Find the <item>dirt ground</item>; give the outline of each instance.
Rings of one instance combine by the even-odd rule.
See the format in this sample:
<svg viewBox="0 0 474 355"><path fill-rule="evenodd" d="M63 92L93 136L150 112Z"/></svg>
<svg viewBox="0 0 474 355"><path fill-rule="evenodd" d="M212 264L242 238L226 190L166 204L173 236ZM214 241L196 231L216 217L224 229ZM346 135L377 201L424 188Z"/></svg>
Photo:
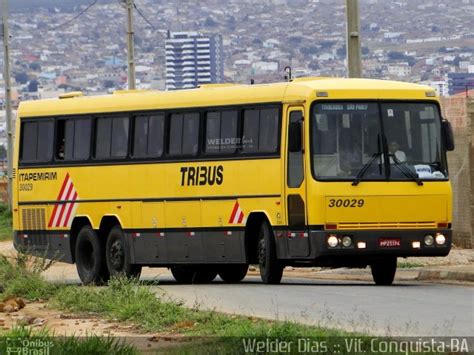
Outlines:
<svg viewBox="0 0 474 355"><path fill-rule="evenodd" d="M45 302L27 302L25 307L17 312L7 313L0 313L0 328L4 331L10 330L13 326L21 325L35 329L46 328L55 336L71 336L80 337L93 335L97 336L118 338L128 343L133 345L142 352L157 350L172 346L176 346L183 342L179 334L153 333L147 333L142 331L133 325L102 319L94 315L75 315L49 308Z"/></svg>

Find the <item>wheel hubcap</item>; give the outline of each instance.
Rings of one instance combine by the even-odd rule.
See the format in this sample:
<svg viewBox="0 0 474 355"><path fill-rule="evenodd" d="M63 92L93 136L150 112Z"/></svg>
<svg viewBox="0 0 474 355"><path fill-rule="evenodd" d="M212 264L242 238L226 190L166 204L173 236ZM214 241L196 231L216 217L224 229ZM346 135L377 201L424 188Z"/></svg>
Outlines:
<svg viewBox="0 0 474 355"><path fill-rule="evenodd" d="M264 238L260 238L258 252L259 263L261 267L265 267L266 261L266 248Z"/></svg>
<svg viewBox="0 0 474 355"><path fill-rule="evenodd" d="M124 263L124 250L121 242L119 241L115 241L111 246L109 255L110 257L110 261L113 267L116 271L122 271Z"/></svg>

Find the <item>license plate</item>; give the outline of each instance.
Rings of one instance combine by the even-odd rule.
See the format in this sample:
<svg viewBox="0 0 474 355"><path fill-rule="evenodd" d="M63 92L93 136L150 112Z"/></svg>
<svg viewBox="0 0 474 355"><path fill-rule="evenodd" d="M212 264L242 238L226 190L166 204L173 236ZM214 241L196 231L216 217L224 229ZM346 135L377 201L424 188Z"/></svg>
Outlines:
<svg viewBox="0 0 474 355"><path fill-rule="evenodd" d="M379 243L379 247L384 248L394 248L399 247L401 246L401 242L400 238L380 238L378 242Z"/></svg>

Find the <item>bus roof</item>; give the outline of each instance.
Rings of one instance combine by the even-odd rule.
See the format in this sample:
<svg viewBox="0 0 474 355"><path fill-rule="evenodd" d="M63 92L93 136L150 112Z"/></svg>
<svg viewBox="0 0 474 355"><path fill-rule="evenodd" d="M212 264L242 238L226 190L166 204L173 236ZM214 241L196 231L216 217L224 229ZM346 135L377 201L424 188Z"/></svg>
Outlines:
<svg viewBox="0 0 474 355"><path fill-rule="evenodd" d="M72 93L68 95L62 95L61 98L21 102L18 113L20 117L33 117L95 113L142 111L157 109L166 109L214 106L226 106L246 104L311 101L317 98L322 99L383 99L414 100L433 99L434 90L428 86L402 82L370 79L320 78L297 78L291 82L251 85L230 84L204 85L200 88L187 90L165 91L122 91L116 92L112 95L92 96L83 96L79 93Z"/></svg>

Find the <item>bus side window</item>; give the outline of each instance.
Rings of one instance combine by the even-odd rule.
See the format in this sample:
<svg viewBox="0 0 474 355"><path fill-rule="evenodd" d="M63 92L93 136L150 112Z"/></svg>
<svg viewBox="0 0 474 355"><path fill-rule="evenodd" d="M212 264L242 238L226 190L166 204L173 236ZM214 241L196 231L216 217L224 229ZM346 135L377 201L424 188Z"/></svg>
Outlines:
<svg viewBox="0 0 474 355"><path fill-rule="evenodd" d="M96 128L95 157L98 158L125 158L128 153L129 117L116 117L112 118L109 117L105 118L97 118Z"/></svg>
<svg viewBox="0 0 474 355"><path fill-rule="evenodd" d="M96 122L96 127L95 158L110 158L110 146L112 122L111 118L99 118Z"/></svg>
<svg viewBox="0 0 474 355"><path fill-rule="evenodd" d="M279 139L278 134L279 126L278 128L279 119L278 114L279 110L275 108L268 109L262 109L260 112L259 135L259 152L276 152L278 147L278 143Z"/></svg>
<svg viewBox="0 0 474 355"><path fill-rule="evenodd" d="M38 135L37 137L38 123L36 122L23 122L21 128L21 142L22 140L21 148L21 152L20 157L21 161L30 162L36 160L37 144Z"/></svg>
<svg viewBox="0 0 474 355"><path fill-rule="evenodd" d="M186 113L184 114L172 114L170 117L169 148L168 150L169 154L175 156L183 155L184 156L195 155L198 153L199 131L199 120L200 116L199 113Z"/></svg>
<svg viewBox="0 0 474 355"><path fill-rule="evenodd" d="M65 156L65 128L68 122L66 120L62 119L57 121L56 126L56 135L55 154L55 158L58 160L64 160ZM70 146L74 142L68 142Z"/></svg>
<svg viewBox="0 0 474 355"><path fill-rule="evenodd" d="M244 116L242 144L242 151L249 153L272 153L277 151L279 138L278 136L279 130L279 110L276 108L265 108L261 109L250 109L244 110Z"/></svg>
<svg viewBox="0 0 474 355"><path fill-rule="evenodd" d="M120 117L112 119L112 128L111 151L111 157L116 158L122 158L126 157L128 153L129 121L129 117Z"/></svg>
<svg viewBox="0 0 474 355"><path fill-rule="evenodd" d="M211 154L230 154L235 153L238 143L238 112L234 110L235 111L209 112L206 115L206 125L205 148L205 152Z"/></svg>
<svg viewBox="0 0 474 355"><path fill-rule="evenodd" d="M164 128L164 115L153 115L151 116L137 116L134 121L134 132L133 157L137 158L152 157L160 157L163 152Z"/></svg>
<svg viewBox="0 0 474 355"><path fill-rule="evenodd" d="M54 121L50 120L40 120L42 121L26 122L22 123L21 152L21 162L47 162L51 161L53 154L54 128Z"/></svg>
<svg viewBox="0 0 474 355"><path fill-rule="evenodd" d="M87 119L72 119L65 121L64 143L63 148L64 160L88 160L90 156L91 127L91 121L88 117ZM56 153L59 155L60 152Z"/></svg>

